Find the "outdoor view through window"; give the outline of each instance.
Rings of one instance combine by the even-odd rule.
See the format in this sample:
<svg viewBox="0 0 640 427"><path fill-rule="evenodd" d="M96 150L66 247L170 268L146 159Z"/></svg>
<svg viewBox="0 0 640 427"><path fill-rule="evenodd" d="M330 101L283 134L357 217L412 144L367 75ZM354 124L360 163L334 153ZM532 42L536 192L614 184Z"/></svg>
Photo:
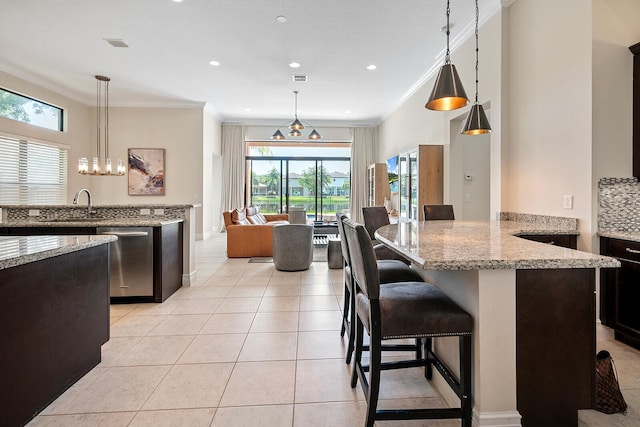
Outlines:
<svg viewBox="0 0 640 427"><path fill-rule="evenodd" d="M335 221L335 213L349 210L350 184L350 143L280 143L256 142L248 143L246 191L248 204L260 206L263 213L289 212L289 208L305 208L307 221Z"/></svg>

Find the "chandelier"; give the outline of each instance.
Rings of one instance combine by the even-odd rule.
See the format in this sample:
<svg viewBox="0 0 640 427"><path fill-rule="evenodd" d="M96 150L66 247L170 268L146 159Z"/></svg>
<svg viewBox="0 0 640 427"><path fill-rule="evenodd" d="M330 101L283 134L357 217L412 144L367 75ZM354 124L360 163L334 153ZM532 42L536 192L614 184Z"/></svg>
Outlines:
<svg viewBox="0 0 640 427"><path fill-rule="evenodd" d="M113 172L111 159L109 155L109 133L108 129L109 113L108 109L109 101L109 95L108 91L110 78L105 76L96 75L97 89L97 122L96 127L97 131L96 138L96 156L92 160L91 171L89 168L88 158L83 157L78 160L78 172L83 175L106 176L118 176L125 175L125 167L122 159L117 159L116 168Z"/></svg>
<svg viewBox="0 0 640 427"><path fill-rule="evenodd" d="M299 137L303 135L301 131L305 128L304 124L313 129L307 137L307 139L313 140L317 140L323 137L317 132L315 128L308 123L302 121L298 119L297 112L297 103L298 91L293 91L295 97L295 101L294 120L289 126L290 132L287 134L292 137ZM288 121L278 127L278 128L271 137L271 139L276 140L284 140L285 136L280 130Z"/></svg>

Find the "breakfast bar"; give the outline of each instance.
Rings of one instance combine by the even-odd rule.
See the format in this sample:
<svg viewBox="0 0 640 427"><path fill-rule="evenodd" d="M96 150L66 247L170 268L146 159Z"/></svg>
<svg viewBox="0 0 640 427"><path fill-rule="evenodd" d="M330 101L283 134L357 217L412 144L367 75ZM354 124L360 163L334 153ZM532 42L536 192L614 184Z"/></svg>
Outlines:
<svg viewBox="0 0 640 427"><path fill-rule="evenodd" d="M576 231L552 225L511 221L424 221L393 224L377 229L376 238L393 250L409 259L425 280L439 287L474 317L473 348L473 376L474 426L576 426L578 422L577 410L591 408L595 402L595 288L596 268L619 268L619 262L612 258L524 239L517 236L576 235ZM452 355L447 364L456 366L454 342L445 338L436 343L441 353ZM438 388L446 394L444 380L433 375ZM446 399L453 401L453 396L445 395Z"/></svg>

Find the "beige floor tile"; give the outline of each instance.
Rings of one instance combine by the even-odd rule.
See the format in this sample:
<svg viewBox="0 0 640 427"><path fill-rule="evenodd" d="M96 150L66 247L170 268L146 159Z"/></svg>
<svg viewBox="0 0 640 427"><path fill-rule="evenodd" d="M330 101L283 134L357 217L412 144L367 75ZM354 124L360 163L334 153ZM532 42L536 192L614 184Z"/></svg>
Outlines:
<svg viewBox="0 0 640 427"><path fill-rule="evenodd" d="M276 269L272 263L254 263L251 268L245 269L242 275L243 277L264 276L270 277Z"/></svg>
<svg viewBox="0 0 640 427"><path fill-rule="evenodd" d="M209 427L216 411L214 408L209 408L205 409L190 409L170 410L148 411L139 411L128 427L174 427L178 426L193 427Z"/></svg>
<svg viewBox="0 0 640 427"><path fill-rule="evenodd" d="M232 287L236 285L240 278L239 275L232 275L226 276L214 274L214 275L210 277L203 283L203 287Z"/></svg>
<svg viewBox="0 0 640 427"><path fill-rule="evenodd" d="M241 279L236 283L236 286L266 286L269 284L271 277L270 275L251 275L247 276L243 276L239 278Z"/></svg>
<svg viewBox="0 0 640 427"><path fill-rule="evenodd" d="M54 415L50 416L42 415L37 417L26 426L30 427L85 427L89 426L94 427L127 427L136 413L134 412L117 412L115 413L81 414L63 415Z"/></svg>
<svg viewBox="0 0 640 427"><path fill-rule="evenodd" d="M236 286L228 293L227 297L233 298L242 297L262 297L266 289L266 285L262 285L256 286L252 285L250 286Z"/></svg>
<svg viewBox="0 0 640 427"><path fill-rule="evenodd" d="M169 315L153 329L149 333L150 336L165 335L193 335L198 334L209 319L211 315L209 314L177 314L175 315Z"/></svg>
<svg viewBox="0 0 640 427"><path fill-rule="evenodd" d="M223 298L209 298L205 299L188 299L176 300L174 314L210 314L214 313L224 300Z"/></svg>
<svg viewBox="0 0 640 427"><path fill-rule="evenodd" d="M250 330L251 333L262 332L298 332L298 311L293 312L257 312Z"/></svg>
<svg viewBox="0 0 640 427"><path fill-rule="evenodd" d="M212 315L199 333L204 334L212 334L235 333L247 333L251 327L255 314L253 313L221 313Z"/></svg>
<svg viewBox="0 0 640 427"><path fill-rule="evenodd" d="M179 359L177 363L181 364L196 363L209 363L236 362L245 340L246 334L223 334L221 335L200 335L195 337Z"/></svg>
<svg viewBox="0 0 640 427"><path fill-rule="evenodd" d="M300 294L306 296L324 296L335 295L335 290L332 284L328 284L308 285L301 285L300 290Z"/></svg>
<svg viewBox="0 0 640 427"><path fill-rule="evenodd" d="M294 427L324 427L328 426L335 427L359 427L364 425L366 406L365 402L357 401L347 402L316 403L308 404L296 404L294 408Z"/></svg>
<svg viewBox="0 0 640 427"><path fill-rule="evenodd" d="M142 338L130 351L126 353L113 364L118 366L166 365L174 364L182 354L194 338L193 336L148 336Z"/></svg>
<svg viewBox="0 0 640 427"><path fill-rule="evenodd" d="M381 373L380 399L398 399L439 397L438 391L424 377L424 368L409 368L411 369L388 370Z"/></svg>
<svg viewBox="0 0 640 427"><path fill-rule="evenodd" d="M331 330L339 331L342 324L342 311L301 311L299 318L299 331L306 331Z"/></svg>
<svg viewBox="0 0 640 427"><path fill-rule="evenodd" d="M96 367L90 371L81 378L41 412L41 415L46 415L67 414L71 412L68 408L78 396L83 395L92 390L90 387L110 369L107 367Z"/></svg>
<svg viewBox="0 0 640 427"><path fill-rule="evenodd" d="M328 274L324 273L323 274L303 275L300 280L300 283L305 286L324 285L331 285L332 283L331 278Z"/></svg>
<svg viewBox="0 0 640 427"><path fill-rule="evenodd" d="M297 332L278 332L276 333L250 333L248 334L238 360L244 362L251 361L288 360L296 360L297 338Z"/></svg>
<svg viewBox="0 0 640 427"><path fill-rule="evenodd" d="M163 303L142 303L137 305L130 313L133 315L167 315L172 313L175 309L173 301L168 300Z"/></svg>
<svg viewBox="0 0 640 427"><path fill-rule="evenodd" d="M215 364L199 364L175 365L158 386L144 404L143 409L147 410L162 409L173 409L196 408L217 407L233 368L233 363L217 363Z"/></svg>
<svg viewBox="0 0 640 427"><path fill-rule="evenodd" d="M327 296L301 296L300 301L300 311L309 311L332 310L338 310L340 309L336 295L329 295Z"/></svg>
<svg viewBox="0 0 640 427"><path fill-rule="evenodd" d="M300 297L294 296L283 296L281 297L266 297L262 298L262 301L258 310L260 312L297 311L299 311Z"/></svg>
<svg viewBox="0 0 640 427"><path fill-rule="evenodd" d="M346 353L347 341L346 337L341 339L337 331L312 331L310 332L299 332L298 337L298 345L297 360L312 359L332 359L345 357Z"/></svg>
<svg viewBox="0 0 640 427"><path fill-rule="evenodd" d="M270 297L293 296L299 296L301 291L301 285L295 284L290 285L270 285L265 289L264 297Z"/></svg>
<svg viewBox="0 0 640 427"><path fill-rule="evenodd" d="M350 386L351 369L349 365L346 365L344 359L338 359L314 360L297 360L296 378L295 403L337 402L338 401L354 401L363 399L359 388L353 389Z"/></svg>
<svg viewBox="0 0 640 427"><path fill-rule="evenodd" d="M295 370L295 361L272 361L270 362L251 362L237 363L230 378L220 403L219 407L238 406L284 404L292 404L294 396Z"/></svg>
<svg viewBox="0 0 640 427"><path fill-rule="evenodd" d="M270 285L280 285L301 284L300 273L296 272L281 272L275 271L271 277L268 283Z"/></svg>
<svg viewBox="0 0 640 427"><path fill-rule="evenodd" d="M114 366L114 363L125 354L129 352L140 340L143 337L111 337L108 342L102 345L101 358L101 363L97 366L104 367Z"/></svg>
<svg viewBox="0 0 640 427"><path fill-rule="evenodd" d="M270 405L268 406L256 406L234 407L218 408L211 427L291 427L293 418L293 405Z"/></svg>
<svg viewBox="0 0 640 427"><path fill-rule="evenodd" d="M217 298L221 298L226 297L233 288L232 286L201 286L194 289L193 287L194 291L188 295L182 297L185 299L196 299Z"/></svg>
<svg viewBox="0 0 640 427"><path fill-rule="evenodd" d="M123 317L111 326L110 331L110 336L113 337L136 336L145 336L163 320L167 317L166 316L146 315L142 316L128 315Z"/></svg>
<svg viewBox="0 0 640 427"><path fill-rule="evenodd" d="M121 317L132 312L136 307L137 309L137 304L111 304L110 307L110 315L112 316Z"/></svg>
<svg viewBox="0 0 640 427"><path fill-rule="evenodd" d="M87 388L84 393L80 393L68 406L67 410L72 413L112 412L123 411L138 411L147 399L169 371L170 366L136 366L134 367L114 367L110 368Z"/></svg>
<svg viewBox="0 0 640 427"><path fill-rule="evenodd" d="M216 313L254 313L257 311L262 299L263 298L256 297L252 298L225 298L216 311Z"/></svg>

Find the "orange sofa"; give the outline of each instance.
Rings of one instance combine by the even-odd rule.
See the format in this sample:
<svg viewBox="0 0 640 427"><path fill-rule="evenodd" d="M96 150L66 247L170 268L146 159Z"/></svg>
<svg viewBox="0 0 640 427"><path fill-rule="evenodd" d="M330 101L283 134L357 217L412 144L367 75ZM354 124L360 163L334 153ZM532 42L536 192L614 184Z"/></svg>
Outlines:
<svg viewBox="0 0 640 427"><path fill-rule="evenodd" d="M223 212L224 219L227 237L227 257L232 258L259 257L269 257L273 256L272 238L272 230L274 225L281 224L288 224L288 214L261 214L258 207L247 207L247 208Z"/></svg>

